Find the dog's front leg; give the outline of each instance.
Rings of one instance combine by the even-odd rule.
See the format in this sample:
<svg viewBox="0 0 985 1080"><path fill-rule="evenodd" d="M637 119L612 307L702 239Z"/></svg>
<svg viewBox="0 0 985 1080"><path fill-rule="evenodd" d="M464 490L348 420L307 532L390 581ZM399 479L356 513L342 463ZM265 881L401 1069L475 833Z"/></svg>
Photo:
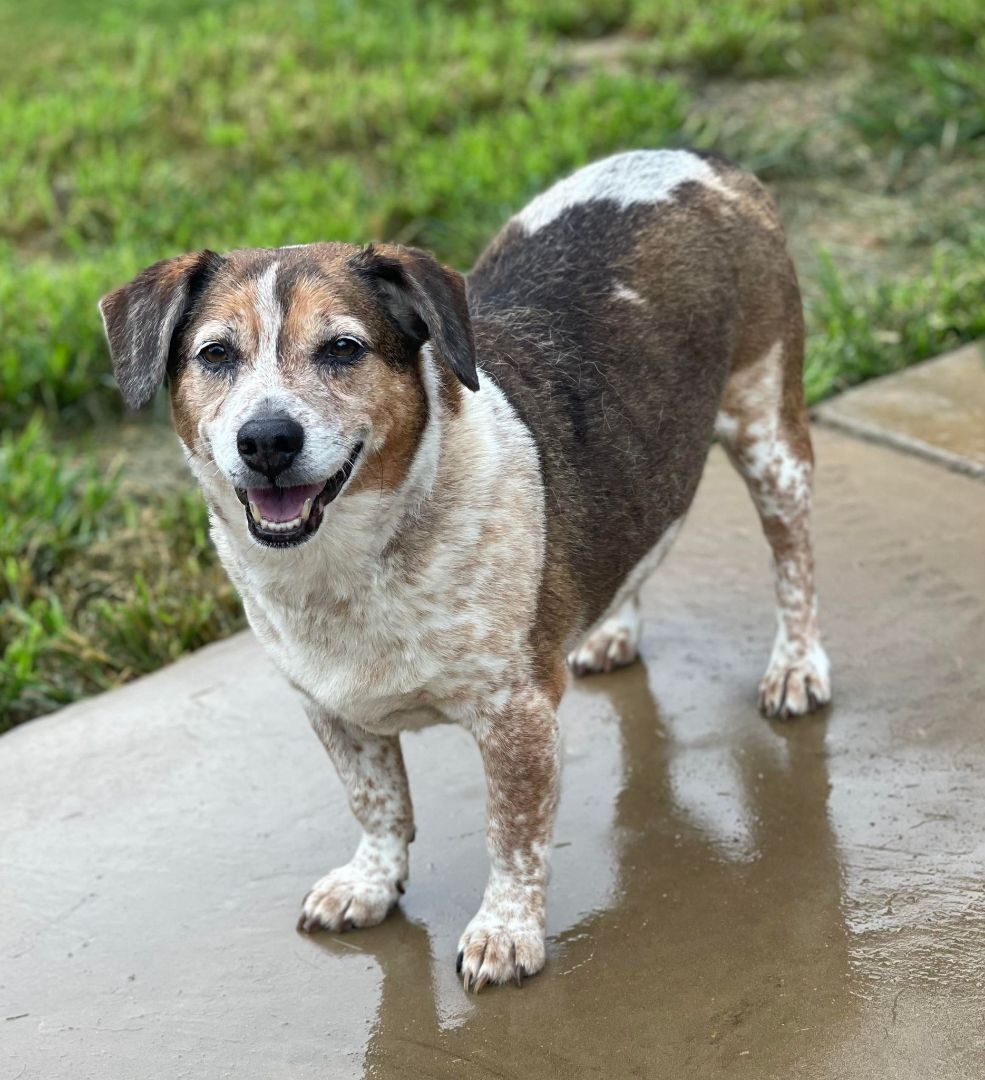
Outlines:
<svg viewBox="0 0 985 1080"><path fill-rule="evenodd" d="M297 929L307 932L325 928L337 931L355 927L368 927L380 923L394 906L408 876L408 843L414 838L413 810L398 736L377 736L353 729L312 707L308 715L346 788L350 806L364 831L352 860L319 880L305 898Z"/></svg>
<svg viewBox="0 0 985 1080"><path fill-rule="evenodd" d="M544 963L545 894L548 866L548 852L558 798L560 751L555 703L549 694L530 686L514 690L505 709L481 717L474 731L482 754L487 782L487 845L491 862L490 875L480 908L459 941L458 968L467 989L478 991L488 983L521 982L523 977L539 971Z"/></svg>

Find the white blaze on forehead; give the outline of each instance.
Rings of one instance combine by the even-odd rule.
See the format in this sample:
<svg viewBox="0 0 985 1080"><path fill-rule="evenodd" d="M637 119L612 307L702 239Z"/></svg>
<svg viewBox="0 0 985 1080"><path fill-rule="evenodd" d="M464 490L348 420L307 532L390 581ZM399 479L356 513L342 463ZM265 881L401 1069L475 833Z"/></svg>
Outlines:
<svg viewBox="0 0 985 1080"><path fill-rule="evenodd" d="M717 192L725 198L734 199L738 195L725 184L707 161L693 153L681 150L639 151L616 155L591 164L556 184L535 199L516 215L515 219L529 235L548 225L570 208L583 203L597 201L612 201L623 211L635 204L653 204L672 201L676 189L684 183L695 182Z"/></svg>
<svg viewBox="0 0 985 1080"><path fill-rule="evenodd" d="M277 368L277 345L283 314L276 295L276 280L279 263L275 261L267 268L256 282L255 293L255 302L259 328L259 336L257 354L257 370L273 373Z"/></svg>

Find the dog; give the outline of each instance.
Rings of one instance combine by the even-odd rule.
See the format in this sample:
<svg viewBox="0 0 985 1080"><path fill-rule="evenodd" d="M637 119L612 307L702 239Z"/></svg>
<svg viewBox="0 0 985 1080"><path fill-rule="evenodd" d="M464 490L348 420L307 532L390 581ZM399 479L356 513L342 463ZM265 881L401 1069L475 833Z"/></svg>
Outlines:
<svg viewBox="0 0 985 1080"><path fill-rule="evenodd" d="M804 325L798 284L774 201L756 178L719 156L682 150L637 150L589 164L535 198L499 231L466 279L419 248L322 243L217 254L207 250L160 261L99 302L117 381L129 407L140 408L168 380L175 428L208 504L212 538L258 639L304 701L310 721L337 768L363 833L351 861L320 879L303 900L300 931L378 925L404 893L414 821L398 733L441 722L459 723L475 736L486 774L490 874L480 908L461 936L456 966L467 990L524 978L543 968L548 850L558 797L560 747L556 713L568 675L608 671L636 660L640 637L639 590L679 533L715 437L748 485L772 551L779 627L758 696L766 717L795 717L830 701L829 664L819 636L809 524L813 457L803 390Z"/></svg>

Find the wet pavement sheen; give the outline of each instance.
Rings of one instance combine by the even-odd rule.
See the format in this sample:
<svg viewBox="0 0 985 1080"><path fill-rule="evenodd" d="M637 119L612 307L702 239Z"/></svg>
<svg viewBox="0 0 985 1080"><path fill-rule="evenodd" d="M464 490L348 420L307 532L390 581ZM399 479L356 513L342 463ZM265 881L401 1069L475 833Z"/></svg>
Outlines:
<svg viewBox="0 0 985 1080"><path fill-rule="evenodd" d="M755 712L755 689L770 648L773 627L767 550L743 487L716 450L684 534L646 593L645 665L573 684L561 707L567 759L550 898L548 968L526 984L466 996L453 973L457 936L478 905L484 883L483 785L478 754L465 733L446 727L404 737L418 824L410 885L397 914L373 930L305 938L293 932L300 899L316 877L347 858L357 835L338 782L294 698L245 634L120 691L18 729L0 741L2 917L0 941L0 1077L232 1077L285 1078L659 1077L979 1078L985 1065L985 485L927 463L821 431L816 522L822 616L835 677L835 702L825 715L769 724Z"/></svg>

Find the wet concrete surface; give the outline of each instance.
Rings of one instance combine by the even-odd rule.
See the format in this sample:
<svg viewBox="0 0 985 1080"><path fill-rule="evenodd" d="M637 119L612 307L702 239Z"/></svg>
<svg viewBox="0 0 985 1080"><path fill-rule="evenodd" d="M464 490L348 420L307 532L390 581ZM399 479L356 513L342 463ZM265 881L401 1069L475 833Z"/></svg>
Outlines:
<svg viewBox="0 0 985 1080"><path fill-rule="evenodd" d="M826 402L816 410L817 419L845 431L914 453L970 474L985 477L985 342L970 344L943 356L908 368L899 373L870 381Z"/></svg>
<svg viewBox="0 0 985 1080"><path fill-rule="evenodd" d="M465 733L443 727L404 738L418 822L410 885L397 914L375 930L306 938L293 931L301 897L316 877L347 858L357 834L341 790L296 701L245 634L121 690L17 729L0 740L2 919L0 923L0 1078L62 1078L653 1077L979 1078L985 1062L985 485L924 462L823 430L818 435L817 525L822 614L835 673L835 703L825 715L788 723L766 723L755 712L755 689L772 641L772 616L767 551L743 487L716 451L680 542L646 592L645 665L575 683L562 704L566 766L550 903L548 968L527 984L466 996L453 973L457 936L478 905L484 883L483 786L478 755Z"/></svg>

